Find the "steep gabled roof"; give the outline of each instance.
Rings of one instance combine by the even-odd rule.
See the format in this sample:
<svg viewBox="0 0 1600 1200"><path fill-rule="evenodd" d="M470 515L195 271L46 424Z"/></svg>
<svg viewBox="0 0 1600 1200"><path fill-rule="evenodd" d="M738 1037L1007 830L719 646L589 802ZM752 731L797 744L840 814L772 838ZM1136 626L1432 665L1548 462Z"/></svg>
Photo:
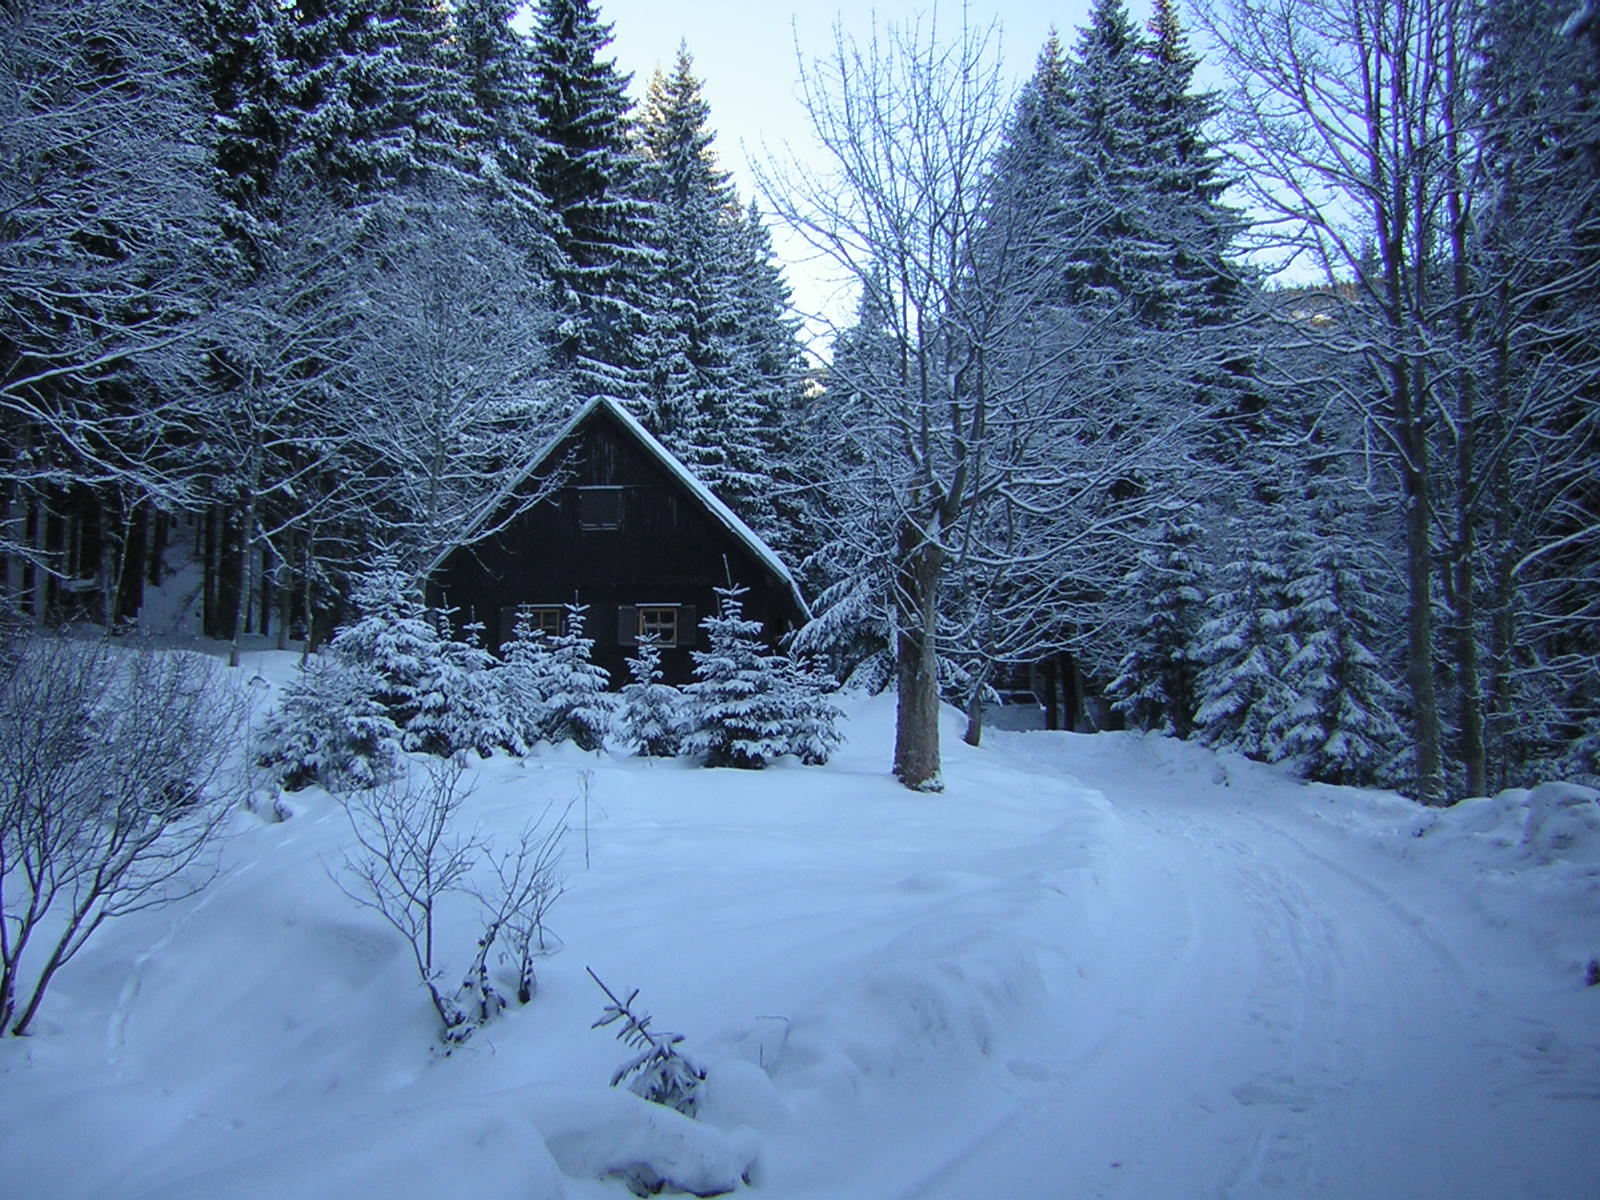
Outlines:
<svg viewBox="0 0 1600 1200"><path fill-rule="evenodd" d="M518 487L552 460L560 447L584 424L601 411L609 416L651 457L679 482L686 491L756 557L788 590L800 613L809 620L811 612L792 574L777 553L616 400L607 396L596 396L578 409L523 470L500 491L485 510L483 519L487 520ZM432 565L436 569L447 551Z"/></svg>

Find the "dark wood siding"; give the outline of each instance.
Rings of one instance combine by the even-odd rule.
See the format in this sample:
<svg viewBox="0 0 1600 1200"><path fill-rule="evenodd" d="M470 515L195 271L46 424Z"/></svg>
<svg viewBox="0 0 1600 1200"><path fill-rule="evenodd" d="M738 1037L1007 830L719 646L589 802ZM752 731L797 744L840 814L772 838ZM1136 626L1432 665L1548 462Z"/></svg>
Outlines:
<svg viewBox="0 0 1600 1200"><path fill-rule="evenodd" d="M626 681L627 647L618 618L621 608L654 605L692 606L692 620L716 611L715 587L734 582L749 589L744 599L746 615L762 622L774 643L803 619L786 585L614 418L599 407L550 459L567 465L567 477L554 495L522 514L491 539L449 555L433 575L433 602L458 609L457 621L482 620L491 641L503 640L501 612L518 604L587 603L586 633L596 641L595 661L610 671L614 687ZM615 528L592 528L597 509L588 488L615 488L620 501ZM690 645L662 651L668 681L684 683L691 677ZM703 646L703 634L696 629L695 645Z"/></svg>

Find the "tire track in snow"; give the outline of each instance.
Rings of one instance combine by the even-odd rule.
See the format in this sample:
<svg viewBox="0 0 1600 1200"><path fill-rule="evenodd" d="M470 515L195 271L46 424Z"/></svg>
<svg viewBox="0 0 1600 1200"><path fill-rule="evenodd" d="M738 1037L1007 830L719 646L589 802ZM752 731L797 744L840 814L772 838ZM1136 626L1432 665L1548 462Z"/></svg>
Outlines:
<svg viewBox="0 0 1600 1200"><path fill-rule="evenodd" d="M1574 1194L1573 1183L1588 1178L1579 1138L1562 1139L1585 1114L1552 1087L1564 1048L1558 1040L1527 1049L1525 1027L1542 1023L1485 993L1449 947L1451 931L1418 914L1423 895L1401 897L1246 807L1222 788L1153 786L1150 779L1129 778L1106 789L1125 825L1114 882L1105 898L1114 940L1080 982L1063 981L1059 1007L1040 1025L1038 1059L1017 1077L1037 1081L1033 1096L1020 1097L1007 1124L956 1140L948 1157L902 1195L970 1199L1071 1193L1083 1197L1294 1196L1529 1196Z"/></svg>

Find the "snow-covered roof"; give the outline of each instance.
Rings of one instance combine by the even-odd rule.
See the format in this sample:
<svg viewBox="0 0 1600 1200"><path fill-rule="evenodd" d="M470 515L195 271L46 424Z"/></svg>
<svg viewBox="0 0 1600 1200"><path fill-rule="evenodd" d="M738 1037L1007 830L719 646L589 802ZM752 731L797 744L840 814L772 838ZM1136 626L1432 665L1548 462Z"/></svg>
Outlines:
<svg viewBox="0 0 1600 1200"><path fill-rule="evenodd" d="M494 503L496 508L516 487L546 464L566 440L599 410L604 409L653 457L671 474L788 589L801 614L809 620L811 612L791 572L774 550L722 501L679 459L614 398L602 395L593 398L577 410L508 487L502 490Z"/></svg>

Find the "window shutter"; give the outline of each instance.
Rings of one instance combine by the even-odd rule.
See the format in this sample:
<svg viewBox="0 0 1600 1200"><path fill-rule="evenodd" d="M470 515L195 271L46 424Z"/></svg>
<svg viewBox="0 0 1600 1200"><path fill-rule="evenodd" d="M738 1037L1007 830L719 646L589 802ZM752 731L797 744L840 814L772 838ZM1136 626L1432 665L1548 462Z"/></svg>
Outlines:
<svg viewBox="0 0 1600 1200"><path fill-rule="evenodd" d="M637 607L630 605L620 605L617 610L617 644L624 646L634 646L638 644L638 624Z"/></svg>
<svg viewBox="0 0 1600 1200"><path fill-rule="evenodd" d="M698 630L696 608L691 605L685 605L680 607L679 618L679 635L678 646L683 647L692 647L696 645Z"/></svg>
<svg viewBox="0 0 1600 1200"><path fill-rule="evenodd" d="M498 633L498 645L503 646L511 642L513 638L518 610L518 606L504 606L499 610Z"/></svg>

